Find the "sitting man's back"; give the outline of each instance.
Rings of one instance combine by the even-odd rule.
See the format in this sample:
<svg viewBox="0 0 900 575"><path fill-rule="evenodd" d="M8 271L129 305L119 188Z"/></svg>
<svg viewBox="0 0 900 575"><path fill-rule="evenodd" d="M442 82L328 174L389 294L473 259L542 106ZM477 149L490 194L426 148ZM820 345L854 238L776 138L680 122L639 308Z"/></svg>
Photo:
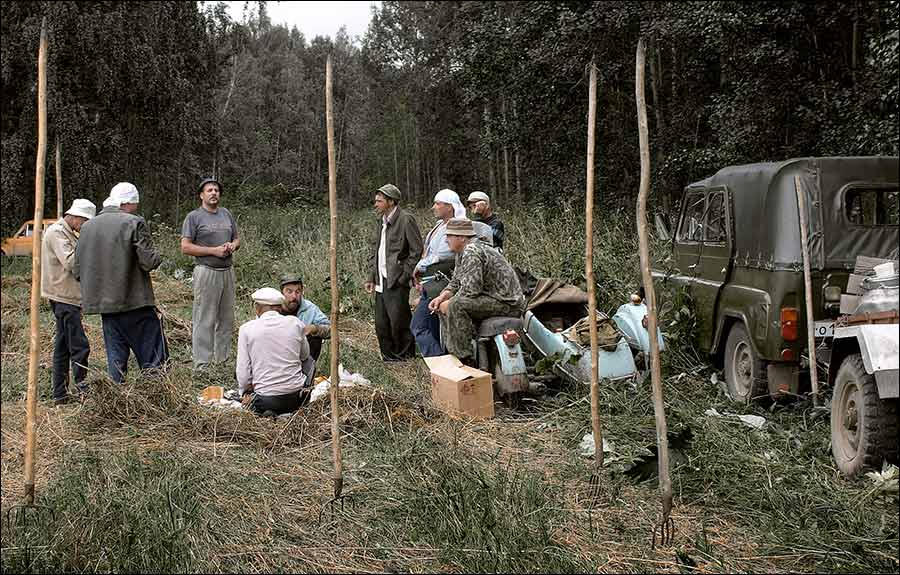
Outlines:
<svg viewBox="0 0 900 575"><path fill-rule="evenodd" d="M236 371L239 392L243 395L252 391L254 395L251 405L253 411L283 413L294 411L308 399L308 390L314 365L304 331L304 324L295 316L280 315L283 294L271 288L264 288L252 294L258 317L243 324L239 330Z"/></svg>

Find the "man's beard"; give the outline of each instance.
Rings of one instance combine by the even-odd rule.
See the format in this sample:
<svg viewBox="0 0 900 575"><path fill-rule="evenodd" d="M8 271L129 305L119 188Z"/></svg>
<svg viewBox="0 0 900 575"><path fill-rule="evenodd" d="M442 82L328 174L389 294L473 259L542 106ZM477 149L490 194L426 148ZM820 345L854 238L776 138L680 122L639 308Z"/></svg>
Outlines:
<svg viewBox="0 0 900 575"><path fill-rule="evenodd" d="M295 315L299 307L299 301L291 304L285 304L282 309L284 315Z"/></svg>

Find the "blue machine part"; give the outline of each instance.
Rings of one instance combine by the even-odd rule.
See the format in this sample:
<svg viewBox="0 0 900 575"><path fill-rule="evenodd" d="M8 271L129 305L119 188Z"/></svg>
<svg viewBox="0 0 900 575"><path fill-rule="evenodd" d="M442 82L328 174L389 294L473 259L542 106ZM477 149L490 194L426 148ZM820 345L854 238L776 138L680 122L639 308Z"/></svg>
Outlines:
<svg viewBox="0 0 900 575"><path fill-rule="evenodd" d="M525 374L527 370L520 342L511 347L506 344L501 333L492 337L498 351L500 364L503 374L510 376Z"/></svg>
<svg viewBox="0 0 900 575"><path fill-rule="evenodd" d="M590 348L585 348L567 339L561 334L550 332L529 310L524 317L524 334L541 354L548 357L555 355L559 358L555 365L556 370L576 381L587 384L591 382L591 365ZM628 377L637 371L631 350L625 338L620 338L615 351L608 352L599 349L599 377L607 379L618 379Z"/></svg>
<svg viewBox="0 0 900 575"><path fill-rule="evenodd" d="M647 314L647 307L643 302L639 304L629 303L621 305L612 318L619 330L623 332L631 345L643 351L648 355L650 352L649 333L642 323L644 318ZM659 351L661 352L665 350L664 340L661 332L658 327L658 335Z"/></svg>

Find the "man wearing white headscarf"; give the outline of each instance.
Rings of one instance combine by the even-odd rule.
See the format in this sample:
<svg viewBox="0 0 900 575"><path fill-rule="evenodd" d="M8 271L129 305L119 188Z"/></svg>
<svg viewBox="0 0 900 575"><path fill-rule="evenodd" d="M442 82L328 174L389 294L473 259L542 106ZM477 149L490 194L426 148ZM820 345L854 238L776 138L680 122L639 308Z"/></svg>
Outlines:
<svg viewBox="0 0 900 575"><path fill-rule="evenodd" d="M122 182L113 187L102 211L82 226L76 249L73 274L81 283L82 307L85 314L100 314L108 362L109 375L117 383L123 383L130 353L134 352L140 368L144 370L162 368L169 357L160 319L156 309L153 289L149 272L161 265L162 257L154 246L145 220L136 214L139 202L139 192L132 183Z"/></svg>
<svg viewBox="0 0 900 575"><path fill-rule="evenodd" d="M440 340L440 320L429 311L428 304L432 298L436 297L447 284L455 266L455 256L446 241L446 223L453 218L465 218L466 211L455 191L448 189L442 189L435 195L432 210L438 221L425 238L422 257L416 265L414 275L415 288L420 292L419 302L414 312L410 327L423 358L442 355L446 351Z"/></svg>

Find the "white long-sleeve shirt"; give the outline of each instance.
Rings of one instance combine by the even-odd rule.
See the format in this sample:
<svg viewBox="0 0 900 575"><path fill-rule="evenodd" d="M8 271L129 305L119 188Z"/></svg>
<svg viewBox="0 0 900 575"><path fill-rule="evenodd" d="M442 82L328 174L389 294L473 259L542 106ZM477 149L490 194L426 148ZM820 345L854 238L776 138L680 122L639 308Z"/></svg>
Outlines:
<svg viewBox="0 0 900 575"><path fill-rule="evenodd" d="M309 346L304 333L304 323L295 316L286 316L271 310L264 313L256 319L244 323L239 329L236 370L239 391L241 396L252 383L254 393L267 396L282 395L298 391L304 386L306 378L302 370L302 363L309 358Z"/></svg>

